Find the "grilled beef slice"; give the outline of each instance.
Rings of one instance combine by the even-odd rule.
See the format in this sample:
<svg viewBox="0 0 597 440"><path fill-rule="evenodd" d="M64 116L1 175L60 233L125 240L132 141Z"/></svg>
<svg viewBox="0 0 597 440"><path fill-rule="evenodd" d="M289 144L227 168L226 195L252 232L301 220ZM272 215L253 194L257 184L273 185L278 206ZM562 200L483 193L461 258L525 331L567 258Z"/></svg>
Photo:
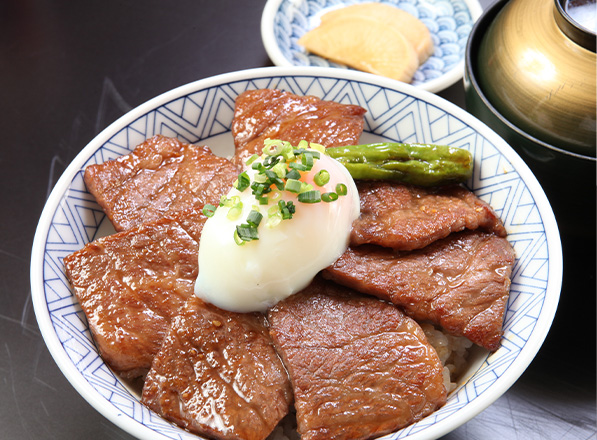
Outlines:
<svg viewBox="0 0 597 440"><path fill-rule="evenodd" d="M309 287L279 303L268 312L271 335L289 374L294 393L298 430L302 440L333 439L369 439L400 429L426 416L445 403L446 393L442 376L442 365L435 350L428 342L418 324L390 303L355 292L331 282L317 278Z"/></svg>
<svg viewBox="0 0 597 440"><path fill-rule="evenodd" d="M313 96L298 96L291 93L273 89L263 89L244 92L237 97L232 128L236 151L233 161L241 168L244 161L255 153L260 154L263 147L263 141L268 138L285 140L296 146L301 139L321 144L327 147L357 144L364 125L363 115L367 111L360 106L321 100Z"/></svg>
<svg viewBox="0 0 597 440"><path fill-rule="evenodd" d="M145 381L141 402L163 417L195 433L212 438L226 440L264 440L288 411L292 396L287 374L272 345L263 314L253 313L240 314L221 310L192 296L175 319Z"/></svg>
<svg viewBox="0 0 597 440"><path fill-rule="evenodd" d="M473 342L492 351L499 347L505 310L509 293L511 273L515 258L514 250L505 238L478 231L464 231L435 242L423 249L407 252L369 245L351 247L332 265L324 270L323 276L361 292L377 296L402 307L408 315L419 321L429 320L455 335L465 336Z"/></svg>
<svg viewBox="0 0 597 440"><path fill-rule="evenodd" d="M226 159L214 155L208 147L191 145L172 138L157 135L138 145L132 153L100 164L87 166L84 177L88 189L105 212L117 231L127 230L146 222L156 220L174 211L184 210L193 207L202 207L207 203L218 205L221 195L227 191L238 176L238 171L234 165Z"/></svg>
<svg viewBox="0 0 597 440"><path fill-rule="evenodd" d="M436 240L465 229L479 229L505 236L506 231L499 218L490 206L464 187L455 185L426 188L410 186L387 182L358 181L358 185L361 207L361 216L354 222L350 240L351 245L374 244L399 250L409 250L421 248Z"/></svg>
<svg viewBox="0 0 597 440"><path fill-rule="evenodd" d="M89 323L90 328L102 357L112 369L130 379L146 374L169 328L171 320L194 291L194 283L198 273L198 244L202 227L206 218L197 210L192 209L109 236L94 241L64 259L66 272Z"/></svg>

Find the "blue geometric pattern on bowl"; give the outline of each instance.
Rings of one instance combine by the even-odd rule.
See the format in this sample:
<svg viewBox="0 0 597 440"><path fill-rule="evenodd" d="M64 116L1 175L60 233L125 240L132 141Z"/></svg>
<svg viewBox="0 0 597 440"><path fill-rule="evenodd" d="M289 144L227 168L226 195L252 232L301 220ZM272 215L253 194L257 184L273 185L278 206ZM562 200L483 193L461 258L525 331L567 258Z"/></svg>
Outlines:
<svg viewBox="0 0 597 440"><path fill-rule="evenodd" d="M430 31L434 46L434 53L415 73L412 84L416 86L440 77L458 66L463 61L467 40L474 23L467 5L463 0L380 0L379 3L390 4L404 10L422 21ZM283 55L291 64L299 66L312 66L345 68L347 67L310 53L298 44L298 39L305 33L318 25L320 16L331 9L356 3L363 3L371 0L302 0L300 1L282 1L274 19L274 34L276 42Z"/></svg>
<svg viewBox="0 0 597 440"><path fill-rule="evenodd" d="M37 314L48 316L65 353L52 353L70 360L78 375L91 386L87 392L105 399L116 423L127 429L123 419L135 420L163 438L197 440L196 436L179 429L148 410L139 402L139 398L122 383L103 362L95 345L84 315L66 277L62 260L67 255L82 248L86 243L110 231L109 222L83 183L83 168L90 164L103 162L129 152L139 143L155 134L176 136L188 142L210 144L210 139L230 135L235 96L248 89L277 88L303 95L308 94L343 103L360 105L367 109L365 131L367 136L395 141L448 144L471 151L475 158L474 173L467 186L494 207L509 232L509 239L516 251L517 257L513 272L511 293L507 308L502 345L494 354L483 354L475 375L453 393L444 407L417 423L383 438L400 439L424 432L434 425L444 423L447 417L462 410L496 386L499 379L518 359L522 352L530 350L533 356L537 347L525 347L546 304L550 251L540 209L526 184L499 146L461 119L425 99L412 96L408 92L378 85L372 82L303 74L291 75L273 74L238 80L192 91L148 111L124 126L94 151L83 151L78 158L80 169L73 175L68 187L55 204L46 206L52 220L46 232L43 254L43 310L36 309Z"/></svg>

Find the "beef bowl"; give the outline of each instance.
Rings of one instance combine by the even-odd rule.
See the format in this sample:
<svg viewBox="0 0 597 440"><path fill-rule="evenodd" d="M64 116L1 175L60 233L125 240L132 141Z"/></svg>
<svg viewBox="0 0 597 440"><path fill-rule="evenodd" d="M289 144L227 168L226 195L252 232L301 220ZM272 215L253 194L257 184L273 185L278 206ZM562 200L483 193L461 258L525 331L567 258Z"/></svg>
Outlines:
<svg viewBox="0 0 597 440"><path fill-rule="evenodd" d="M555 212L561 231L574 236L595 236L595 174L597 165L596 152L596 64L594 23L585 22L581 12L594 10L596 4L590 0L576 2L564 0L541 1L529 0L501 0L488 7L474 26L466 47L464 84L467 110L491 127L513 147L530 167L544 188ZM580 217L575 213L588 210L589 214Z"/></svg>
<svg viewBox="0 0 597 440"><path fill-rule="evenodd" d="M362 107L366 110L360 143L384 141L442 144L468 150L473 155L473 171L464 185L478 198L491 206L507 231L507 239L514 252L510 289L503 318L503 335L492 352L473 345L453 388L448 393L445 404L419 420L396 431L384 434L387 439L430 439L444 435L478 414L508 390L532 361L547 335L558 304L562 277L562 254L558 228L549 202L538 181L519 155L500 137L484 124L461 109L432 94L398 82L359 72L329 68L272 67L230 73L197 81L158 96L118 119L84 147L62 175L49 197L39 222L32 249L31 280L33 304L41 332L54 360L75 389L98 411L113 423L134 436L144 439L196 439L200 437L167 421L142 404L139 388L113 371L101 356L86 316L67 277L64 260L90 242L115 233L113 226L85 184L84 171L86 167L129 154L138 145L156 135L172 137L191 144L208 145L214 153L223 157L232 155L234 148L231 126L238 94L255 89L276 89L303 96L314 96L323 100ZM268 438L275 439L285 428L278 426Z"/></svg>

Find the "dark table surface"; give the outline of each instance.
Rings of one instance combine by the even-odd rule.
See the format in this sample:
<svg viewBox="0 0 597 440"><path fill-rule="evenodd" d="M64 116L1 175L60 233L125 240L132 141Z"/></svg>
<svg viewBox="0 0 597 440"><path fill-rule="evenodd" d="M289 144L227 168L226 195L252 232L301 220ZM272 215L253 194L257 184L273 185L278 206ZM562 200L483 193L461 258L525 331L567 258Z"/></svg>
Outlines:
<svg viewBox="0 0 597 440"><path fill-rule="evenodd" d="M0 107L2 223L0 230L0 439L128 439L133 438L102 417L70 385L52 359L42 339L31 305L29 277L30 251L37 222L49 192L69 162L99 132L124 113L156 95L183 84L220 73L271 65L260 38L260 21L265 0L154 0L134 1L112 0L0 0ZM563 234L564 280L559 308L547 340L526 372L503 396L478 416L444 437L451 440L494 439L596 439L595 346L595 238ZM464 108L463 86L461 81L438 95ZM594 200L587 205L594 211Z"/></svg>

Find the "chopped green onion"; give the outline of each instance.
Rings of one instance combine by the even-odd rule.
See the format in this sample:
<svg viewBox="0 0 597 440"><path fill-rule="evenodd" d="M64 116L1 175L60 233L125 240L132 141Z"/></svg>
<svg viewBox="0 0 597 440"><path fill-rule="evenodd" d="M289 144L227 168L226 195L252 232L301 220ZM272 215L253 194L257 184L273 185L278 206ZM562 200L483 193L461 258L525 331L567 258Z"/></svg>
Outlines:
<svg viewBox="0 0 597 440"><path fill-rule="evenodd" d="M272 183L276 186L277 189L281 191L284 190L285 186L284 181L281 179L276 178Z"/></svg>
<svg viewBox="0 0 597 440"><path fill-rule="evenodd" d="M236 233L241 240L245 241L258 240L258 233L257 228L247 224L236 225Z"/></svg>
<svg viewBox="0 0 597 440"><path fill-rule="evenodd" d="M313 190L314 189L312 185L305 182L301 182L300 194L301 193L302 193Z"/></svg>
<svg viewBox="0 0 597 440"><path fill-rule="evenodd" d="M278 206L280 210L282 217L283 220L291 219L294 213L296 208L292 201L285 202L283 199L278 202Z"/></svg>
<svg viewBox="0 0 597 440"><path fill-rule="evenodd" d="M295 162L291 162L288 164L289 168L294 169L300 171L308 171L308 170L307 166L301 163Z"/></svg>
<svg viewBox="0 0 597 440"><path fill-rule="evenodd" d="M207 217L213 217L213 216L215 213L216 208L215 206L210 204L206 204L203 208L202 213Z"/></svg>
<svg viewBox="0 0 597 440"><path fill-rule="evenodd" d="M264 159L263 163L263 167L267 169L270 169L278 163L279 163L280 159L280 156L268 156Z"/></svg>
<svg viewBox="0 0 597 440"><path fill-rule="evenodd" d="M284 190L298 195L298 201L304 203L333 202L340 196L347 194L347 187L343 184L336 185L336 191L322 193L313 186L321 187L330 182L330 173L326 170L320 170L313 178L313 185L302 181L302 172L310 171L313 167L315 160L321 159L321 154L325 154L325 148L322 144L310 143L302 139L295 148L290 142L269 138L264 141L261 155L253 154L245 163L253 169L251 178L247 172L240 173L234 187L241 192L250 187L255 200L254 204L244 223L237 226L234 232L234 239L237 244L241 245L248 241L259 239L258 228L263 219L263 215L260 211L260 205L266 205L272 204L267 211L266 227L275 227L283 220L292 219L297 208L291 200L287 202L281 199ZM220 200L220 206L225 206L229 208L227 215L228 219L237 219L242 213L243 207L239 196L230 197L222 196ZM206 205L202 211L208 216L213 216L216 208L211 205Z"/></svg>
<svg viewBox="0 0 597 440"><path fill-rule="evenodd" d="M255 210L251 210L247 218L247 223L251 226L256 227L254 228L258 227L263 217L263 216L259 211Z"/></svg>
<svg viewBox="0 0 597 440"><path fill-rule="evenodd" d="M286 178L287 174L287 168L285 164L281 162L278 162L277 164L272 167L271 171L275 173L276 174L278 178L282 179Z"/></svg>
<svg viewBox="0 0 597 440"><path fill-rule="evenodd" d="M347 195L347 187L346 185L342 183L338 183L336 186L336 193L341 196L343 196Z"/></svg>
<svg viewBox="0 0 597 440"><path fill-rule="evenodd" d="M238 196L232 196L231 198L227 198L224 194L223 196L221 196L219 205L223 207L226 207L230 208L240 203L240 197Z"/></svg>
<svg viewBox="0 0 597 440"><path fill-rule="evenodd" d="M271 169L266 169L264 172L265 177L270 180L277 179L278 179L278 175L273 171Z"/></svg>
<svg viewBox="0 0 597 440"><path fill-rule="evenodd" d="M310 190L312 191L307 191L299 194L298 197L298 201L302 203L319 203L321 200L321 194L319 190Z"/></svg>
<svg viewBox="0 0 597 440"><path fill-rule="evenodd" d="M253 176L254 182L262 183L266 183L268 179L265 173L258 173Z"/></svg>
<svg viewBox="0 0 597 440"><path fill-rule="evenodd" d="M268 218L266 222L266 227L271 228L272 228L278 225L282 220L282 215L279 207L277 204L272 206L268 209Z"/></svg>
<svg viewBox="0 0 597 440"><path fill-rule="evenodd" d="M274 171L270 170L265 170L265 175L267 178L266 182L272 185L272 184L276 186L279 190L283 190L284 188L284 184L283 180L279 178L277 174Z"/></svg>
<svg viewBox="0 0 597 440"><path fill-rule="evenodd" d="M239 202L234 205L230 207L226 217L230 220L232 221L237 220L240 216L242 212L243 205L242 202Z"/></svg>
<svg viewBox="0 0 597 440"><path fill-rule="evenodd" d="M292 179L299 180L301 176L300 172L299 171L295 169L292 169L288 171L286 175L286 179Z"/></svg>
<svg viewBox="0 0 597 440"><path fill-rule="evenodd" d="M246 172L243 172L239 174L236 186L236 189L240 192L244 191L246 189L250 186L250 179Z"/></svg>
<svg viewBox="0 0 597 440"><path fill-rule="evenodd" d="M309 145L311 149L313 149L317 151L322 154L326 153L325 152L325 148L323 145L316 143L310 143Z"/></svg>
<svg viewBox="0 0 597 440"><path fill-rule="evenodd" d="M322 186L328 183L330 179L330 175L328 171L323 169L316 173L314 177L314 183L319 186Z"/></svg>
<svg viewBox="0 0 597 440"><path fill-rule="evenodd" d="M321 195L321 199L325 202L332 202L337 200L339 196L338 195L337 193L333 192L326 192Z"/></svg>
<svg viewBox="0 0 597 440"><path fill-rule="evenodd" d="M262 150L263 154L269 156L280 155L283 150L284 146L284 142L280 140L275 140L267 139L264 143L264 147Z"/></svg>
<svg viewBox="0 0 597 440"><path fill-rule="evenodd" d="M239 246L244 245L245 243L245 242L239 235L238 231L235 229L233 236L235 243Z"/></svg>
<svg viewBox="0 0 597 440"><path fill-rule="evenodd" d="M287 179L286 181L285 190L293 193L297 193L297 194L301 191L302 183L301 181L293 179Z"/></svg>
<svg viewBox="0 0 597 440"><path fill-rule="evenodd" d="M275 201L281 197L281 192L277 191L271 193L271 197L270 197L272 201Z"/></svg>
<svg viewBox="0 0 597 440"><path fill-rule="evenodd" d="M281 215L283 220L287 220L292 219L293 215L293 213L286 207L281 210Z"/></svg>
<svg viewBox="0 0 597 440"><path fill-rule="evenodd" d="M270 192L271 192L271 190L270 185L266 182L254 182L251 184L252 194L258 197L259 197Z"/></svg>
<svg viewBox="0 0 597 440"><path fill-rule="evenodd" d="M309 150L304 153L312 156L312 158L316 159L320 159L320 155L319 151L315 150Z"/></svg>
<svg viewBox="0 0 597 440"><path fill-rule="evenodd" d="M252 156L248 158L245 162L247 166L251 165L256 160L260 157L258 154L253 154Z"/></svg>
<svg viewBox="0 0 597 440"><path fill-rule="evenodd" d="M271 228L273 228L279 225L283 219L282 215L279 211L275 214L269 215L267 220L266 223L266 227Z"/></svg>
<svg viewBox="0 0 597 440"><path fill-rule="evenodd" d="M282 152L282 156L286 162L290 163L291 162L295 159L294 151L293 151L292 147L290 147Z"/></svg>
<svg viewBox="0 0 597 440"><path fill-rule="evenodd" d="M262 173L265 169L264 165L260 162L254 162L251 166L252 169L257 171L261 173L261 171Z"/></svg>
<svg viewBox="0 0 597 440"><path fill-rule="evenodd" d="M306 151L303 155L302 153L301 160L302 164L306 166L307 168L307 170L311 170L314 164L313 155L309 154Z"/></svg>

